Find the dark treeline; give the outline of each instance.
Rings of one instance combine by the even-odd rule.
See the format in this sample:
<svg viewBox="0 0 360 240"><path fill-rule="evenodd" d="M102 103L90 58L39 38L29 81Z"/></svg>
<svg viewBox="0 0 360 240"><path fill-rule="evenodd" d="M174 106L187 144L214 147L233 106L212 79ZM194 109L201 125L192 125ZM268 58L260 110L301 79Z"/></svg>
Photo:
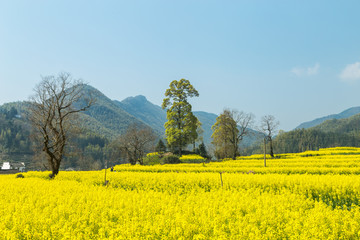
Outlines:
<svg viewBox="0 0 360 240"><path fill-rule="evenodd" d="M336 119L328 120L314 127L306 129L298 129L287 132L280 131L274 139L273 144L275 153L296 153L311 150L318 150L319 148L340 147L344 146L355 147L360 147L360 113L351 117L343 119ZM263 153L263 139L259 139L258 143L248 148L244 149L243 155L248 155L256 153Z"/></svg>
<svg viewBox="0 0 360 240"><path fill-rule="evenodd" d="M360 115L355 115L345 119L336 119L328 120L317 126L307 129L299 129L287 132L280 132L276 138L274 143L277 153L294 153L309 150L318 150L319 148L338 147L345 146L360 147L360 130L359 126L360 120Z"/></svg>
<svg viewBox="0 0 360 240"><path fill-rule="evenodd" d="M347 146L352 147L360 147L360 132L353 132L348 133L344 132L325 132L314 128L309 129L297 129L292 131L286 132L280 132L273 141L273 145L275 154L286 153L297 153L306 151L311 150L317 150L320 148L339 147L343 147ZM263 153L264 149L264 144L263 139L259 139L257 143L249 147L243 149L242 153L240 154L245 155L258 154ZM269 144L267 144L267 149L269 149Z"/></svg>
<svg viewBox="0 0 360 240"><path fill-rule="evenodd" d="M284 133L280 133L274 141L274 148L277 153L294 153L301 152L309 150L317 150L320 148L336 147L347 146L360 147L360 133L349 133L341 132L337 133L333 132L326 132L316 129L299 129Z"/></svg>

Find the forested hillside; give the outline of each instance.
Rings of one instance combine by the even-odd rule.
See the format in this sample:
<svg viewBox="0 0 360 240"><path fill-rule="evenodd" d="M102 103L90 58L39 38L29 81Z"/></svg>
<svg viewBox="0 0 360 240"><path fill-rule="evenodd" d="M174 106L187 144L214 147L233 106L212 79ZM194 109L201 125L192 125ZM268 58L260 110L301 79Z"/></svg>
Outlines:
<svg viewBox="0 0 360 240"><path fill-rule="evenodd" d="M166 112L159 106L155 105L150 102L143 96L130 97L120 102L111 100L99 91L91 86L87 86L85 90L89 94L95 95L97 101L89 110L78 114L79 120L77 123L81 133L71 137L67 150L68 153L65 157L63 167L68 168L97 169L104 167L106 159L111 159L120 163L122 159L119 155L113 156L117 150L111 144L120 134L124 133L131 124L136 124L139 126L150 126L160 138L164 137L164 124L166 120ZM34 149L35 146L30 137L30 132L31 128L27 119L27 102L17 102L15 103L8 103L0 106L0 160L21 161L25 158L28 164L33 157L39 159L43 157L39 149ZM195 115L203 122L204 134L203 140L210 145L211 137L211 127L215 122L217 115L203 112L196 112ZM30 168L35 168L42 167L44 164L38 165L31 165ZM41 162L47 161L44 158Z"/></svg>
<svg viewBox="0 0 360 240"><path fill-rule="evenodd" d="M31 153L31 142L29 137L30 133L30 129L26 122L22 118L19 114L16 108L16 103L14 104L9 104L0 109L0 153L4 153L8 154L15 153Z"/></svg>
<svg viewBox="0 0 360 240"><path fill-rule="evenodd" d="M295 152L301 152L307 150L316 150L320 148L347 146L360 147L360 114L348 118L342 119L336 119L328 120L314 127L307 129L298 129L288 132L281 132L276 138L274 142L275 148L278 153Z"/></svg>
<svg viewBox="0 0 360 240"><path fill-rule="evenodd" d="M150 102L143 96L130 97L120 101L112 100L93 87L87 86L86 91L96 96L97 100L96 104L87 111L79 114L79 126L82 130L81 134L73 137L68 147L69 154L65 157L64 169L69 167L85 169L97 169L105 166L105 160L111 158L119 163L123 160L118 156L112 156L114 150L111 144L120 134L124 133L129 126L134 123L140 126L150 126L155 132L159 138L163 138L165 129L166 113L161 107ZM348 118L328 120L314 127L306 129L298 129L287 132L279 132L274 141L275 153L300 152L307 150L315 150L321 148L343 146L360 146L360 114ZM27 102L6 103L0 107L0 160L29 161L34 155L33 144L30 137L30 126L27 120ZM250 135L245 137L240 146L240 150L242 154L258 153L263 151L262 135L255 131L251 130ZM202 139L206 145L211 146L212 127L216 121L217 115L205 112L195 111L194 115L201 121L203 130ZM343 112L342 117L354 114L358 108L352 108Z"/></svg>
<svg viewBox="0 0 360 240"><path fill-rule="evenodd" d="M117 105L119 107L138 119L139 119L151 127L161 136L163 136L165 131L164 124L166 121L166 113L161 107L154 104L148 101L145 96L140 95L133 97L129 97L120 102L116 100L114 101Z"/></svg>
<svg viewBox="0 0 360 240"><path fill-rule="evenodd" d="M118 106L118 104L114 101L105 96L105 95L96 89L90 86L86 89L93 94L96 98L96 103L90 108L86 111L79 114L85 119L84 126L85 128L99 135L112 139L118 135L125 132L125 131L130 125L134 123L140 126L147 125L146 123L132 115L125 110Z"/></svg>

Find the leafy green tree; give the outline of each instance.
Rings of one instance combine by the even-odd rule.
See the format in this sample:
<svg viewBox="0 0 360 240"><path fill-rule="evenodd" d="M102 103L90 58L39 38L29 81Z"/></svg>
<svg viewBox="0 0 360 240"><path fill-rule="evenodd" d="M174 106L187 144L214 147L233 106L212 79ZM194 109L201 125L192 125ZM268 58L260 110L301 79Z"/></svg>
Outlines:
<svg viewBox="0 0 360 240"><path fill-rule="evenodd" d="M238 153L238 145L236 141L236 137L239 131L236 125L236 123L232 116L230 110L224 110L223 113L218 116L216 123L212 127L213 132L212 137L213 140L212 143L215 147L215 156L219 159L227 158L231 157L235 158Z"/></svg>
<svg viewBox="0 0 360 240"><path fill-rule="evenodd" d="M186 100L190 97L198 97L199 95L198 91L190 84L189 80L182 79L178 81L176 79L170 83L169 87L166 91L162 106L163 109L167 109L167 121L165 124L165 132L167 141L171 148L177 147L180 155L181 155L182 149L191 142L192 138L191 137L193 132L194 126L194 116L192 112L192 108L191 104Z"/></svg>
<svg viewBox="0 0 360 240"><path fill-rule="evenodd" d="M239 144L243 139L245 135L249 134L249 127L252 125L254 117L251 113L246 113L235 110L231 110L225 109L222 114L218 117L216 123L212 126L213 134L212 133L213 142L212 142L215 147L215 154L218 159L225 158L230 158L235 159L239 154Z"/></svg>

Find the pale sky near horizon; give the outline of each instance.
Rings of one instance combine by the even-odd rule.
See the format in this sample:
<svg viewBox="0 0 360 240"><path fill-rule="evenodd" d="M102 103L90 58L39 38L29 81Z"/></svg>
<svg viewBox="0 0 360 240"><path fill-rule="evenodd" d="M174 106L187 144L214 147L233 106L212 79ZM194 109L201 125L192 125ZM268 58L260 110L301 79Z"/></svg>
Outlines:
<svg viewBox="0 0 360 240"><path fill-rule="evenodd" d="M0 105L9 102L29 99L35 85L41 81L41 76L55 75L62 71L71 73L74 78L80 78L97 88L111 99L121 100L130 96L143 95L154 104L161 105L165 91L172 80L188 79L199 92L201 96L190 100L194 110L219 114L225 107L254 113L258 121L263 115L272 114L280 121L280 129L291 130L303 122L342 111L350 107L359 106L360 74L360 1L309 1L276 1L211 1L199 0L171 1L163 0L143 1L47 0L8 0L0 0Z"/></svg>

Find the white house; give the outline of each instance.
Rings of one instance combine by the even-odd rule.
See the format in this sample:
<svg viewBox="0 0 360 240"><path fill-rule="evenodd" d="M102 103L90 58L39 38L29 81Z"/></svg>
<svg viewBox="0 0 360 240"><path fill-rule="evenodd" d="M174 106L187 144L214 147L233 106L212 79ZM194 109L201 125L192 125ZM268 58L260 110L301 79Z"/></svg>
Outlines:
<svg viewBox="0 0 360 240"><path fill-rule="evenodd" d="M4 162L1 168L1 170L10 170L11 168L10 162Z"/></svg>
<svg viewBox="0 0 360 240"><path fill-rule="evenodd" d="M1 168L1 170L10 170L14 169L19 171L21 172L25 172L25 166L24 162L16 163L4 162Z"/></svg>

